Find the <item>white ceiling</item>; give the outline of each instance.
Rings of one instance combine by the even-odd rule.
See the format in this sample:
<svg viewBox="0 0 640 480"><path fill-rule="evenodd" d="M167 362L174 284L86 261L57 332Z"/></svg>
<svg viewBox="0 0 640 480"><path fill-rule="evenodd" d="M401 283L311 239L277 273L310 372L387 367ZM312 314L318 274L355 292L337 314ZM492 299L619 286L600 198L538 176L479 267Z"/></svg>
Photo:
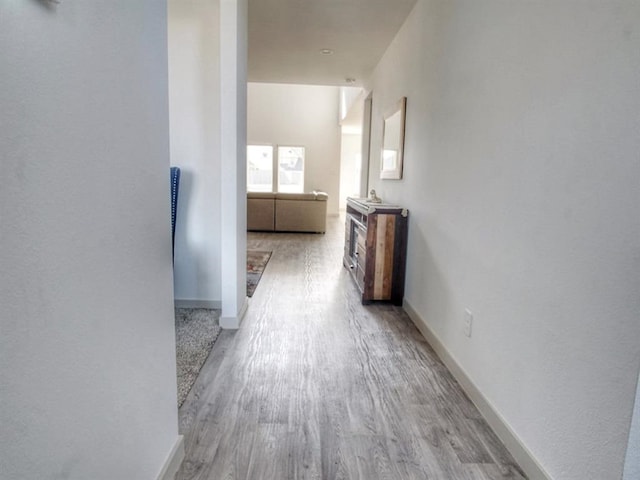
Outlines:
<svg viewBox="0 0 640 480"><path fill-rule="evenodd" d="M372 71L415 4L417 0L249 0L248 26L249 30L248 69L248 81L255 82L330 85L348 85L345 79L349 77L357 80L352 86L361 86L363 81ZM333 50L333 55L321 55L320 50L327 48Z"/></svg>

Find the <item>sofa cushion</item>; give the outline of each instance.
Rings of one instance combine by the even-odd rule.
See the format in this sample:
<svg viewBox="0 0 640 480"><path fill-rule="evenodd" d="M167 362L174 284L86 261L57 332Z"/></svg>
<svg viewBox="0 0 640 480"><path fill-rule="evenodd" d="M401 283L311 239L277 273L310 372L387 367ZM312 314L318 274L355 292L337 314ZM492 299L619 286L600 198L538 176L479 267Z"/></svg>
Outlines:
<svg viewBox="0 0 640 480"><path fill-rule="evenodd" d="M275 202L275 231L303 232L320 232L324 233L326 230L326 216L327 202L308 199L277 198Z"/></svg>
<svg viewBox="0 0 640 480"><path fill-rule="evenodd" d="M275 196L276 200L305 200L312 201L316 200L316 195L313 193L276 193Z"/></svg>
<svg viewBox="0 0 640 480"><path fill-rule="evenodd" d="M271 192L248 192L247 194L247 198L250 199L274 199L276 195L275 193Z"/></svg>

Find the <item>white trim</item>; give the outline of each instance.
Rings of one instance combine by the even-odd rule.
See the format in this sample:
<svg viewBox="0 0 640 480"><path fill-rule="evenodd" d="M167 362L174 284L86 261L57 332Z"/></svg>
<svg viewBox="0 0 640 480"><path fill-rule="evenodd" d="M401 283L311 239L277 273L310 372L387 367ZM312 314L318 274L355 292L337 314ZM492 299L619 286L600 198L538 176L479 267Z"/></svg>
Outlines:
<svg viewBox="0 0 640 480"><path fill-rule="evenodd" d="M437 336L405 298L403 304L403 308L418 329L462 387L465 392L478 409L487 422L528 477L532 480L551 480L550 476L538 462L534 456L522 442L506 421L493 406L469 377L464 370L457 362Z"/></svg>
<svg viewBox="0 0 640 480"><path fill-rule="evenodd" d="M640 478L640 376L639 376L636 388L636 393L629 434L627 443L624 467L622 480L630 480Z"/></svg>
<svg viewBox="0 0 640 480"><path fill-rule="evenodd" d="M220 327L224 329L238 329L243 319L246 314L248 306L248 299L246 296L244 302L237 316L233 317L221 317L219 321Z"/></svg>
<svg viewBox="0 0 640 480"><path fill-rule="evenodd" d="M174 480L175 476L179 469L185 457L184 436L179 434L178 437L166 460L164 465L157 478L159 480Z"/></svg>
<svg viewBox="0 0 640 480"><path fill-rule="evenodd" d="M219 300L212 301L208 300L181 299L175 299L174 302L176 308L197 308L216 309L218 310L222 308L221 301Z"/></svg>

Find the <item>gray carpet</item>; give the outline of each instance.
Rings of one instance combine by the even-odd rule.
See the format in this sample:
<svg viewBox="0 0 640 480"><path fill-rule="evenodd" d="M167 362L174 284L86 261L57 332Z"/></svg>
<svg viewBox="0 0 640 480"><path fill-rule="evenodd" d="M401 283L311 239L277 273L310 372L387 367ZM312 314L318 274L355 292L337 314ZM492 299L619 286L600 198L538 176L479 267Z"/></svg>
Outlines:
<svg viewBox="0 0 640 480"><path fill-rule="evenodd" d="M219 311L210 309L176 308L175 313L176 343L178 398L178 408L182 405L195 381L201 368L208 356L221 330L219 326Z"/></svg>

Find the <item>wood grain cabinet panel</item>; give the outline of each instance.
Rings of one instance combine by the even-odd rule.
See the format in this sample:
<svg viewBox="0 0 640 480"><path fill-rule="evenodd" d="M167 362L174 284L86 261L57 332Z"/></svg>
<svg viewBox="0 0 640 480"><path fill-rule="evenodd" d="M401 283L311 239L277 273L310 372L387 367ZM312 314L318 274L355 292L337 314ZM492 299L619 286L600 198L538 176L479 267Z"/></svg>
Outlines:
<svg viewBox="0 0 640 480"><path fill-rule="evenodd" d="M345 267L349 269L361 294L361 300L363 304L379 301L389 301L398 306L402 305L404 293L404 281L406 265L406 252L408 213L406 209L393 205L369 203L361 199L347 198L347 207L344 256L343 261Z"/></svg>

